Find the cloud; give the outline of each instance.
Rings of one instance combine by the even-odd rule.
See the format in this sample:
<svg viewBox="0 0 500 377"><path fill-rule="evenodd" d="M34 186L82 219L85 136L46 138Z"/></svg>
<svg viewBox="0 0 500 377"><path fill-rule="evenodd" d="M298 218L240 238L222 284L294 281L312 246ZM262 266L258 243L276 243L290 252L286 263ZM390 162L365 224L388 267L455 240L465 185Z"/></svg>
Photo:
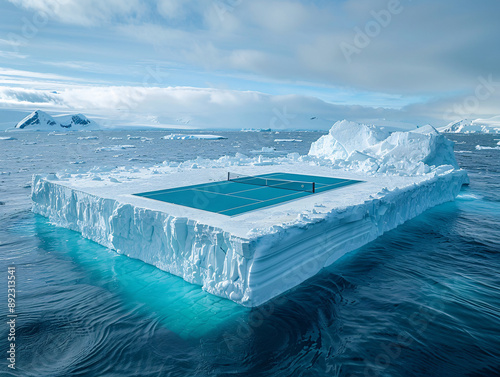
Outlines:
<svg viewBox="0 0 500 377"><path fill-rule="evenodd" d="M205 88L180 87L158 88L130 87L95 87L73 86L57 91L25 89L21 88L0 88L0 107L33 109L41 107L55 111L76 111L106 119L108 124L133 125L153 125L149 119L158 120L161 124L173 126L184 126L187 118L190 126L198 128L241 128L245 127L283 129L328 129L336 120L346 118L353 119L382 118L396 111L357 106L333 105L312 97L293 95L274 96L252 91L241 91Z"/></svg>
<svg viewBox="0 0 500 377"><path fill-rule="evenodd" d="M16 59L25 59L29 56L27 55L18 53L14 51L4 51L0 50L0 57L6 58L9 59L15 58Z"/></svg>
<svg viewBox="0 0 500 377"><path fill-rule="evenodd" d="M497 0L485 0L478 6L466 0L419 1L353 0L330 1L268 0L220 0L207 2L168 0L153 2L110 0L8 0L17 6L35 12L42 12L76 34L89 36L85 50L80 51L80 46L60 45L61 37L48 38L50 33L44 33L44 54L48 56L68 48L71 56L66 63L59 61L51 63L57 68L78 69L86 66L79 59L104 61L111 66L133 62L139 58L161 61L181 69L216 72L228 82L238 75L252 78L254 82L271 83L278 88L280 83L307 82L309 86L339 88L358 93L382 93L383 97L425 98L426 102L408 106L400 112L359 108L360 112L369 116L380 114L396 117L406 116L412 119L442 119L447 107L465 101L474 94L480 77L500 78L500 50L496 48L500 25L496 20L500 5ZM497 92L472 109L475 115L490 115ZM320 109L330 109L331 114L350 114L352 106L333 105L324 101ZM206 89L194 97L203 108ZM174 104L181 98L171 97L173 90L163 94ZM38 46L33 42L29 51L30 58L36 54ZM105 72L90 62L89 70ZM183 96L194 95L194 91L182 90ZM241 80L234 88L246 89ZM351 46L350 54L346 53L345 46ZM239 94L235 97L241 100L244 96ZM108 98L100 98L107 104ZM207 85L200 80L199 86ZM399 3L395 8L389 4Z"/></svg>
<svg viewBox="0 0 500 377"><path fill-rule="evenodd" d="M33 11L42 13L64 23L76 24L86 26L100 25L110 23L117 20L128 21L137 18L141 18L148 10L147 6L143 5L139 0L127 0L129 1L113 0L102 1L96 0L8 0L15 5Z"/></svg>

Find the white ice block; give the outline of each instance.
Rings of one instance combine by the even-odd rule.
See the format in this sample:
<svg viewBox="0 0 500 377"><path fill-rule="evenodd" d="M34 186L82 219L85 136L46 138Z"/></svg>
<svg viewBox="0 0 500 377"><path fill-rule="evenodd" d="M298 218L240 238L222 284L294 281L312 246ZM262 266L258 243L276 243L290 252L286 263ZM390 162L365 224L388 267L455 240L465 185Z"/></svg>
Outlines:
<svg viewBox="0 0 500 377"><path fill-rule="evenodd" d="M68 174L34 175L32 189L33 211L48 218L55 224L80 232L83 236L118 252L143 261L200 286L209 293L227 298L245 306L257 306L303 282L347 253L362 246L388 231L434 206L454 199L467 179L466 173L449 165L433 169L432 173L410 176L363 173L314 164L306 158L301 161L280 161L279 165L262 163L262 158L252 165L237 166L237 172L248 175L283 172L362 180L362 183L308 196L301 199L231 217L136 196L131 194L222 180L227 174L227 167L195 169L166 168L163 173L151 168L148 175L118 170L108 173L82 175Z"/></svg>

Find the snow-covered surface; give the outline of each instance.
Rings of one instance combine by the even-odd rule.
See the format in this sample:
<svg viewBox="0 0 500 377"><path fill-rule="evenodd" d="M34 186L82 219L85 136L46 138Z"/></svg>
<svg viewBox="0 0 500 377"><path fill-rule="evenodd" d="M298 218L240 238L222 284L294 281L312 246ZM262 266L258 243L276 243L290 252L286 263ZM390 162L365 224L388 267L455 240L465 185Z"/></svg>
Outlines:
<svg viewBox="0 0 500 377"><path fill-rule="evenodd" d="M60 131L69 130L96 130L100 129L99 125L94 121L89 119L83 114L77 114L61 115L54 117L41 110L36 110L16 124L15 130L46 131L52 131L56 130Z"/></svg>
<svg viewBox="0 0 500 377"><path fill-rule="evenodd" d="M215 160L200 159L181 163L166 162L149 168L133 169L96 169L84 174L65 173L34 176L32 187L33 210L51 219L54 223L80 232L84 236L119 252L144 261L201 286L210 293L227 298L246 306L257 306L299 284L344 255L433 206L453 199L468 178L465 172L457 168L450 143L430 127L392 136L383 130L344 121L336 123L328 135L317 141L306 156L291 154L285 157L267 158L261 156L250 158L240 154ZM362 180L360 184L309 196L298 200L231 217L136 196L131 194L222 180L229 170L249 175L276 172L287 172ZM349 156L369 154L369 158L352 158Z"/></svg>
<svg viewBox="0 0 500 377"><path fill-rule="evenodd" d="M207 134L171 134L163 137L163 139L172 140L217 140L226 139L226 137L217 135Z"/></svg>
<svg viewBox="0 0 500 377"><path fill-rule="evenodd" d="M500 116L499 116L488 119L478 119L472 120L468 119L464 119L457 121L452 122L446 126L438 129L440 132L447 133L500 133Z"/></svg>

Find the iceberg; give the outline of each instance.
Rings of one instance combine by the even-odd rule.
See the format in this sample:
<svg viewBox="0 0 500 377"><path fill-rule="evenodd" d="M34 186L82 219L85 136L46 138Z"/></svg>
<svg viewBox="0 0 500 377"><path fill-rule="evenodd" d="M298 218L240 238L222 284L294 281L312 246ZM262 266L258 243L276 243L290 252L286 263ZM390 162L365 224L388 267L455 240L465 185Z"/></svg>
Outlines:
<svg viewBox="0 0 500 377"><path fill-rule="evenodd" d="M496 134L500 133L500 116L496 116L489 119L475 119L477 120L464 119L457 121L452 122L446 126L438 129L440 132L447 133L455 133L478 134L483 134L481 133L490 134Z"/></svg>
<svg viewBox="0 0 500 377"><path fill-rule="evenodd" d="M227 139L226 137L217 135L207 134L171 134L163 137L161 138L168 140L216 140Z"/></svg>
<svg viewBox="0 0 500 377"><path fill-rule="evenodd" d="M100 147L95 150L96 152L111 151L118 151L126 149L132 149L137 147L134 145L115 145L117 146L104 147Z"/></svg>
<svg viewBox="0 0 500 377"><path fill-rule="evenodd" d="M342 257L428 209L454 199L468 179L466 172L458 167L453 152L453 144L429 125L409 132L388 132L380 128L346 121L336 122L328 134L312 144L308 155L302 156L294 153L287 156L263 159L262 155L253 158L238 154L233 157L226 156L216 160L199 159L179 163L169 162L145 168L94 169L86 173L61 172L57 174L34 175L32 185L33 212L49 218L52 223L80 232L83 236L120 253L138 259L202 287L207 292L249 307L259 306L307 280ZM133 193L168 189L223 180L229 169L250 176L277 171L358 180L364 183L316 194L232 217L137 196Z"/></svg>

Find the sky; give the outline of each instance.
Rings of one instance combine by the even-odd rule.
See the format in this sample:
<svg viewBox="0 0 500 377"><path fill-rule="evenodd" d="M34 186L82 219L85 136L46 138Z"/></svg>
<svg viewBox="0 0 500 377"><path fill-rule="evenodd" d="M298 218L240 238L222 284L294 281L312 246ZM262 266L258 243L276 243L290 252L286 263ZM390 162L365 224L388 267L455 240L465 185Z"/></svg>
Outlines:
<svg viewBox="0 0 500 377"><path fill-rule="evenodd" d="M295 1L275 0L162 0L156 1L122 0L0 0L0 127L6 128L38 108L53 114L82 113L95 119L106 127L137 126L197 128L265 128L328 129L335 121L345 119L368 123L392 125L408 128L429 123L437 127L462 118L491 118L500 114L500 24L497 20L500 10L500 2L492 0L473 2L466 0L310 0Z"/></svg>

